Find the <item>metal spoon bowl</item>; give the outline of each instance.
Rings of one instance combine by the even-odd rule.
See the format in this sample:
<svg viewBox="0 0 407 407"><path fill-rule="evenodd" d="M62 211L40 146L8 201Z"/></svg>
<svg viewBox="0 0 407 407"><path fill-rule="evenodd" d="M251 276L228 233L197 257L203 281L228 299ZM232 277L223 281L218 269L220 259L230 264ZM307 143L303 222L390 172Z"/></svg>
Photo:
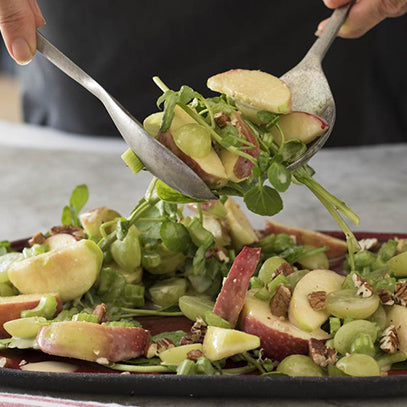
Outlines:
<svg viewBox="0 0 407 407"><path fill-rule="evenodd" d="M163 145L145 131L140 123L115 99L98 83L54 46L41 34L37 31L37 49L48 60L94 95L102 102L125 141L152 174L174 189L190 197L209 200L216 198L205 183L195 172Z"/></svg>
<svg viewBox="0 0 407 407"><path fill-rule="evenodd" d="M335 102L327 80L321 65L323 59L334 40L340 28L344 22L353 3L352 2L344 6L335 10L332 15L319 38L314 43L300 63L286 73L280 78L288 85L291 91L292 99L292 111L303 111L317 115L321 117L328 123L329 127L325 133L309 145L307 150L303 156L288 166L291 171L307 163L323 146L331 134L335 123L336 115L336 111Z"/></svg>

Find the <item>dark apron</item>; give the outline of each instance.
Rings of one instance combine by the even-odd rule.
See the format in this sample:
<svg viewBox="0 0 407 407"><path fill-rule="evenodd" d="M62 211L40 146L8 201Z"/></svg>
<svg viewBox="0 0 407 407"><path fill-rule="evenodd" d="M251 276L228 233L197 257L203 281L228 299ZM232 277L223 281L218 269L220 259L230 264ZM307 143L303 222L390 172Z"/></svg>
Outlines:
<svg viewBox="0 0 407 407"><path fill-rule="evenodd" d="M154 103L161 92L150 79L157 74L173 89L177 89L184 83L207 95L212 94L205 87L206 80L210 75L232 68L260 69L279 76L299 61L315 39L314 32L320 20L331 15L320 0L256 0L252 1L188 0L160 1L114 0L39 0L48 23L41 31L57 46L90 74L140 120L157 109ZM337 40L327 55L324 66L337 103L337 123L329 145L349 145L407 141L407 79L406 48L401 39L407 37L407 17L384 22L359 40ZM54 127L65 131L86 134L109 135L117 134L115 128L100 102L40 56L36 56L31 64L19 69L23 87L24 118L27 122Z"/></svg>

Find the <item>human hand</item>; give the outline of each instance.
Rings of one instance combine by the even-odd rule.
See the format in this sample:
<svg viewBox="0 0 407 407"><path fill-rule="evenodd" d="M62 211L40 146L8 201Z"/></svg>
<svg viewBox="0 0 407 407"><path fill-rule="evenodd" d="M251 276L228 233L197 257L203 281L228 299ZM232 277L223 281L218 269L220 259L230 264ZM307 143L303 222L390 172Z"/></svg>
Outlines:
<svg viewBox="0 0 407 407"><path fill-rule="evenodd" d="M0 0L0 29L9 53L19 64L24 65L30 62L36 51L36 29L45 24L45 20L38 5L36 0Z"/></svg>
<svg viewBox="0 0 407 407"><path fill-rule="evenodd" d="M372 28L383 20L390 17L397 17L407 13L407 0L358 0L351 8L348 16L344 24L337 35L344 38L357 38L363 35ZM326 6L333 9L340 7L348 3L351 0L323 0ZM328 20L328 18L319 24L316 35L319 35L323 30Z"/></svg>

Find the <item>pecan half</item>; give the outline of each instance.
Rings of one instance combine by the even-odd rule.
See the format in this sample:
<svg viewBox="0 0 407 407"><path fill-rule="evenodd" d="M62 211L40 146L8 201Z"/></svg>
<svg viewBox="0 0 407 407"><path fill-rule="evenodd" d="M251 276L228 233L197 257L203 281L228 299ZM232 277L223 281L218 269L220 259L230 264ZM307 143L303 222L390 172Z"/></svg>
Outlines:
<svg viewBox="0 0 407 407"><path fill-rule="evenodd" d="M273 278L280 274L282 274L285 276L287 276L291 274L295 271L292 265L288 263L284 262L278 267L276 269L273 275Z"/></svg>
<svg viewBox="0 0 407 407"><path fill-rule="evenodd" d="M308 295L308 299L309 303L313 310L318 311L324 309L326 306L326 296L328 294L324 291L316 291L309 294Z"/></svg>
<svg viewBox="0 0 407 407"><path fill-rule="evenodd" d="M204 338L207 330L207 325L202 318L198 317L195 323L194 324L191 328L190 332L181 339L181 345L191 344L196 343L203 343Z"/></svg>
<svg viewBox="0 0 407 407"><path fill-rule="evenodd" d="M106 306L103 302L95 307L92 313L94 315L98 317L98 323L105 322L106 320L106 310L107 312Z"/></svg>
<svg viewBox="0 0 407 407"><path fill-rule="evenodd" d="M46 239L46 238L41 232L37 232L39 233L34 234L32 238L28 241L29 245L32 246L35 244L43 244Z"/></svg>
<svg viewBox="0 0 407 407"><path fill-rule="evenodd" d="M220 262L227 263L231 260L230 259L228 255L228 252L224 247L220 246L216 246L208 250L205 256L206 259L209 259L213 257Z"/></svg>
<svg viewBox="0 0 407 407"><path fill-rule="evenodd" d="M399 340L396 328L394 325L391 325L385 329L382 334L380 341L380 350L381 348L384 352L391 353L395 353L398 349L399 344Z"/></svg>
<svg viewBox="0 0 407 407"><path fill-rule="evenodd" d="M357 289L357 295L363 297L367 298L370 297L374 294L374 290L373 288L367 281L357 274L353 274L352 276L352 280L354 284L354 285Z"/></svg>
<svg viewBox="0 0 407 407"><path fill-rule="evenodd" d="M274 295L271 299L269 304L271 313L278 317L286 317L288 313L288 310L291 297L291 292L290 288L283 284L279 284L276 289L276 291Z"/></svg>
<svg viewBox="0 0 407 407"><path fill-rule="evenodd" d="M392 294L386 289L379 289L377 292L378 297L379 295L380 300L383 305L393 305L394 303L394 299L393 301Z"/></svg>
<svg viewBox="0 0 407 407"><path fill-rule="evenodd" d="M395 287L394 296L396 303L401 305L405 307L407 306L407 282L402 282L404 283L397 283Z"/></svg>
<svg viewBox="0 0 407 407"><path fill-rule="evenodd" d="M358 241L358 242L360 246L360 250L369 250L373 251L378 249L379 247L379 242L377 238L369 238L365 239L362 239Z"/></svg>
<svg viewBox="0 0 407 407"><path fill-rule="evenodd" d="M318 365L322 367L326 367L328 365L332 365L336 362L337 358L337 352L335 349L328 347L321 341L314 338L309 339L309 354L313 361Z"/></svg>
<svg viewBox="0 0 407 407"><path fill-rule="evenodd" d="M226 126L228 122L232 121L231 120L229 116L224 112L219 112L214 115L214 119L218 127L222 128Z"/></svg>
<svg viewBox="0 0 407 407"><path fill-rule="evenodd" d="M195 349L197 350L193 350L187 353L187 359L194 360L192 361L197 361L199 358L203 356L203 353L199 350Z"/></svg>
<svg viewBox="0 0 407 407"><path fill-rule="evenodd" d="M157 349L157 353L160 353L170 348L175 347L175 345L170 339L166 338L162 338L157 341L156 340Z"/></svg>
<svg viewBox="0 0 407 407"><path fill-rule="evenodd" d="M63 225L61 226L56 226L52 227L49 231L50 235L63 234L68 234L73 236L76 240L80 240L85 238L85 233L83 229L75 226L69 225Z"/></svg>
<svg viewBox="0 0 407 407"><path fill-rule="evenodd" d="M144 352L144 356L149 359L154 357L158 355L158 348L157 344L153 342L149 342L146 346Z"/></svg>

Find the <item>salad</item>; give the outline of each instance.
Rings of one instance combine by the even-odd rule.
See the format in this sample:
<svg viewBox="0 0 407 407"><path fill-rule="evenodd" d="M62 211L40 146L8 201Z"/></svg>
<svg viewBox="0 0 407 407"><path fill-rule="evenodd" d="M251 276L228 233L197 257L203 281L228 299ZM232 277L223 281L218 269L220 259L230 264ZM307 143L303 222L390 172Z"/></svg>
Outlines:
<svg viewBox="0 0 407 407"><path fill-rule="evenodd" d="M289 88L280 79L259 71L233 70L209 78L208 87L223 94L207 99L187 86L173 92L158 78L153 79L164 92L156 104L165 108L144 120L145 129L170 149L196 172L220 199L208 202L198 202L173 190L155 178L144 195L127 218L107 206L83 212L89 195L86 185L76 187L62 212L61 225L34 234L22 251L15 251L9 241L0 242L0 338L0 366L16 368L11 356L14 349L33 349L47 355L91 362L111 370L134 373L163 373L185 375L219 375L248 374L302 376L377 376L407 361L407 239L393 239L383 242L373 239L357 241L341 214L357 224L359 219L348 206L324 189L313 177L314 172L309 165L290 171L290 165L307 150L307 145L326 131L327 125L322 118L303 112L291 112ZM255 231L232 196L241 196L249 210L257 214L271 216L283 208L281 195L293 183L304 185L317 197L335 219L345 235L346 241L321 233L290 227L268 220L263 231ZM135 174L145 167L133 152L129 150L121 157ZM18 367L24 370L33 369L32 362Z"/></svg>
<svg viewBox="0 0 407 407"><path fill-rule="evenodd" d="M62 215L62 225L51 228L48 232L35 234L21 253L13 251L8 242L1 242L0 272L0 360L3 367L13 367L10 353L15 349L35 349L48 355L88 361L122 372L222 375L256 373L264 375L315 376L370 376L383 374L393 365L407 360L407 241L394 239L381 244L375 239L360 241L362 249L354 255L355 267L351 269L348 255L340 274L330 269L336 260L345 258L347 246L344 241L321 233L289 227L268 220L262 232L255 231L240 208L230 197L224 200L184 206L165 202L151 194L142 199L128 218L121 217L116 211L105 207L80 213L88 197L86 185L76 187ZM143 325L146 320L151 327L151 319L160 333L152 335ZM164 328L168 320L172 322L172 331ZM19 367L29 370L31 363Z"/></svg>

